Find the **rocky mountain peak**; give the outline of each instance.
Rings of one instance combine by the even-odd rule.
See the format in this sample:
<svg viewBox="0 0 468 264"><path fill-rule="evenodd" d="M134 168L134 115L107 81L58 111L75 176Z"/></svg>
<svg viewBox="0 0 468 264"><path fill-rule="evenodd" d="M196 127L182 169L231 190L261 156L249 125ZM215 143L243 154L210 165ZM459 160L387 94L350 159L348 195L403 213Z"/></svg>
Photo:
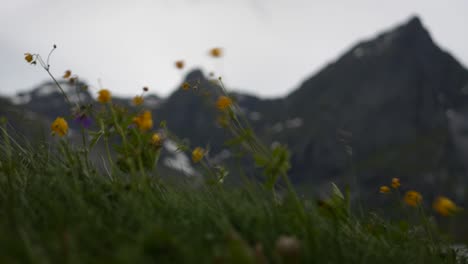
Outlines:
<svg viewBox="0 0 468 264"><path fill-rule="evenodd" d="M395 42L398 43L400 42L406 45L414 45L414 47L421 46L433 46L434 44L429 32L424 26L421 21L418 17L412 17L405 23L399 26L395 29L383 34L387 36L392 35L396 35Z"/></svg>
<svg viewBox="0 0 468 264"><path fill-rule="evenodd" d="M422 22L419 17L415 16L413 17L412 17L405 23L404 23L398 27L397 27L396 31L405 32L406 32L410 33L414 35L421 34L425 34L429 35L428 31L425 28Z"/></svg>
<svg viewBox="0 0 468 264"><path fill-rule="evenodd" d="M429 33L423 25L421 21L418 17L412 17L406 22L380 34L376 37L365 41L360 42L356 45L343 57L349 59L362 59L375 58L380 59L380 57L390 53L393 56L400 56L415 55L425 53L429 53L440 50L434 43Z"/></svg>
<svg viewBox="0 0 468 264"><path fill-rule="evenodd" d="M195 70L191 70L187 75L186 74L185 81L190 82L197 81L201 81L206 79L203 73L200 69L193 69Z"/></svg>

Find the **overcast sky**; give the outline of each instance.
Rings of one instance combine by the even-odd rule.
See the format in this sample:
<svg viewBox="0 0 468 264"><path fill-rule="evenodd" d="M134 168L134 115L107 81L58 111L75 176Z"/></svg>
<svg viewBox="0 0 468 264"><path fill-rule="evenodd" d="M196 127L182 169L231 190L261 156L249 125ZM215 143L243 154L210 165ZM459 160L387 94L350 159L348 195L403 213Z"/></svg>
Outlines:
<svg viewBox="0 0 468 264"><path fill-rule="evenodd" d="M302 81L339 56L359 40L371 38L380 32L405 21L412 15L417 14L439 45L450 52L464 65L468 65L468 0L394 0L390 1L362 0L145 0L1 0L0 10L0 94L9 95L29 89L49 78L40 67L29 66L24 60L23 53L28 52L47 55L54 42L58 47L51 60L51 71L59 77L68 68L90 83L94 93L97 89L99 78L105 87L120 95L134 95L140 92L141 87L146 86L159 95L166 96L175 89L184 74L174 68L174 60L185 59L188 69L198 67L221 74L229 87L267 97L281 96L296 88ZM224 48L225 56L219 61L206 56L209 48L218 46Z"/></svg>

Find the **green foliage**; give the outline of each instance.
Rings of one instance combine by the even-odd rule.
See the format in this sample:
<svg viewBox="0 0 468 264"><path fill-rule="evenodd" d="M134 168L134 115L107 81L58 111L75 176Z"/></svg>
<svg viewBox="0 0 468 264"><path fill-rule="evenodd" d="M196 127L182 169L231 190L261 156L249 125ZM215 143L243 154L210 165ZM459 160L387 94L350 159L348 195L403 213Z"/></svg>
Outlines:
<svg viewBox="0 0 468 264"><path fill-rule="evenodd" d="M288 150L285 146L277 145L271 153L271 156L269 156L258 154L254 156L255 160L255 163L258 167L263 168L263 172L267 179L265 183L267 188L272 189L280 176L282 175L286 175L288 170L290 169L290 155Z"/></svg>
<svg viewBox="0 0 468 264"><path fill-rule="evenodd" d="M286 146L267 147L261 142L230 98L221 82L221 93L217 106L222 118L227 119L226 128L234 138L226 144L232 148L242 148L264 172L265 180L263 185L246 179L245 184L232 190L222 185L229 172L225 166L211 163L208 157L209 147L192 149L188 143L171 134L165 122L161 122L159 132L153 131L153 120L149 111L132 112L111 102L110 91L104 90L98 111L87 113L98 121L98 131L81 128L82 145L73 145L67 139L68 125L64 120L56 129L65 137L33 147L16 141L7 131L5 122L1 123L0 167L0 263L188 263L337 263L468 263L466 259L459 258L446 241L441 238L423 214L421 223L410 224L406 221L388 222L373 214L358 218L351 213L349 189L344 193L333 183L330 198L318 202L301 199L296 193L286 174L290 168L290 154ZM207 184L196 187L188 183L168 184L156 174L162 144L165 139L174 140L178 151L192 153L192 160ZM101 139L106 146L106 170L98 170L87 155ZM49 70L49 63L44 63L39 55L33 54L28 63L38 61L55 81ZM287 188L281 189L277 184L281 178ZM112 143L114 154L109 150ZM70 103L64 92L65 100Z"/></svg>
<svg viewBox="0 0 468 264"><path fill-rule="evenodd" d="M332 182L332 188L330 197L326 200L320 201L321 213L326 216L336 220L347 221L350 216L350 204L349 191L346 192L346 196L344 196L340 189Z"/></svg>
<svg viewBox="0 0 468 264"><path fill-rule="evenodd" d="M154 177L128 177L124 174L116 172L109 179L85 163L78 149L61 142L34 148L20 145L13 141L7 141L8 135L3 133L0 155L0 249L0 263L30 262L39 263L183 263L195 261L201 263L266 263L260 260L281 264L284 249L280 249L279 237L287 236L301 246L295 258L302 263L455 263L456 255L443 240L430 238L421 226L402 222L390 223L373 213L358 219L348 212L347 195L334 186L326 204L331 208L317 207L310 201L300 200L302 207L298 208L294 199L289 195L278 201L272 199L271 193L261 185L247 182L242 188L231 189L209 186L198 188L182 185L175 186L163 183Z"/></svg>

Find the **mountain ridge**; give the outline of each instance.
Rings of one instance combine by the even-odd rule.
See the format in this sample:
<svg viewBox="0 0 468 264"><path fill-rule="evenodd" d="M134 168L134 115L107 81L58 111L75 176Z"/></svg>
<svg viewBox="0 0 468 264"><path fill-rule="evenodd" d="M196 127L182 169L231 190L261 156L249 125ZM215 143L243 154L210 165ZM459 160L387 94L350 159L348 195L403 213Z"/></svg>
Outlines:
<svg viewBox="0 0 468 264"><path fill-rule="evenodd" d="M333 62L327 65L286 96L281 98L265 99L233 92L240 106L261 138L268 144L277 141L288 145L292 153L292 164L291 177L296 184L311 184L316 191L326 182L334 181L340 184L350 183L351 174L359 175L359 185L369 191L384 183L387 177L398 177L408 184L428 191L437 186L449 190L468 181L462 165L465 160L456 149L461 142L458 136L463 134L463 125L454 128L452 111L462 117L468 106L467 93L463 90L468 88L468 71L451 55L437 46L418 17L413 17L406 22L371 39L359 42ZM217 127L213 102L218 94L216 86L198 69L188 73L182 82L189 82L195 94L177 88L169 97L161 99L157 106L147 106L154 111L155 124L166 119L169 128L176 134L186 139L193 145L211 145L213 156L225 150L224 141L228 138L223 130ZM52 116L65 109L50 109L41 113ZM38 109L23 103L24 108L30 110ZM122 99L121 102L129 106L130 99ZM450 175L450 181L445 180L446 175Z"/></svg>

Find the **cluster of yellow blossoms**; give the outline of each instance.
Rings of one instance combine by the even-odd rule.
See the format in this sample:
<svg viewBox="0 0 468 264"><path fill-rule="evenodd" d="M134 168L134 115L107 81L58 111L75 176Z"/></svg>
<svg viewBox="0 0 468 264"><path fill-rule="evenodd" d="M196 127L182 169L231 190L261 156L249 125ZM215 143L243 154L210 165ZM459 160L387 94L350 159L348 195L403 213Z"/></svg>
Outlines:
<svg viewBox="0 0 468 264"><path fill-rule="evenodd" d="M65 71L65 72L63 76L64 79L67 79L71 77L72 72L69 70Z"/></svg>
<svg viewBox="0 0 468 264"><path fill-rule="evenodd" d="M217 58L221 57L223 54L222 49L218 47L214 48L212 48L209 52L209 53L212 57Z"/></svg>
<svg viewBox="0 0 468 264"><path fill-rule="evenodd" d="M407 205L412 206L410 207L415 207L419 206L422 202L423 199L421 194L419 192L412 190L406 192L403 199Z"/></svg>
<svg viewBox="0 0 468 264"><path fill-rule="evenodd" d="M449 216L454 214L461 210L453 201L448 198L443 196L438 196L435 200L433 204L433 209L441 215L444 216Z"/></svg>
<svg viewBox="0 0 468 264"><path fill-rule="evenodd" d="M152 129L153 125L152 115L150 111L145 111L133 118L133 122L139 130L144 132ZM51 130L53 135L64 136L68 134L69 128L67 121L62 117L57 117L51 125ZM102 104L110 103L112 99L112 93L107 89L100 89L98 93L97 101ZM232 106L232 100L226 96L220 96L216 102L216 106L221 112ZM196 163L200 162L204 157L206 155L207 151L200 147L196 147L192 152L192 161ZM150 143L156 147L160 147L162 144L162 137L160 133L155 133L151 136ZM218 48L212 48L209 52L210 56L217 58L221 57L223 54L222 49L217 47ZM143 94L135 96L132 100L133 105L138 106L144 103L144 99ZM35 55L29 53L25 53L24 58L28 63L35 64ZM182 69L185 67L185 63L182 59L175 62L175 67L178 69ZM66 70L62 77L65 79L73 79L71 70ZM188 90L192 87L187 81L182 84L182 90ZM148 91L147 87L143 88L144 93Z"/></svg>
<svg viewBox="0 0 468 264"><path fill-rule="evenodd" d="M391 183L391 187L395 189L399 188L401 184L400 185L400 181L399 178L393 178ZM391 188L387 186L381 186L380 189L380 193L389 193L391 192Z"/></svg>
<svg viewBox="0 0 468 264"><path fill-rule="evenodd" d="M233 102L232 101L229 97L225 96L221 96L217 99L216 106L219 109L217 110L223 111L227 109L232 106Z"/></svg>
<svg viewBox="0 0 468 264"><path fill-rule="evenodd" d="M181 87L183 87L181 88L185 91L188 91L190 88L190 84L188 82L184 82Z"/></svg>
<svg viewBox="0 0 468 264"><path fill-rule="evenodd" d="M60 136L60 137L64 136L68 133L68 129L69 129L67 121L62 117L57 117L51 126L52 134L54 135L56 134Z"/></svg>
<svg viewBox="0 0 468 264"><path fill-rule="evenodd" d="M142 90L143 90L142 94L140 95L135 96L132 100L133 105L138 106L142 105L144 101L144 99L143 95L147 92L148 92L149 88L145 86Z"/></svg>
<svg viewBox="0 0 468 264"><path fill-rule="evenodd" d="M34 60L34 56L30 53L26 53L24 54L25 56L25 60L29 63L33 63Z"/></svg>
<svg viewBox="0 0 468 264"><path fill-rule="evenodd" d="M142 131L146 131L150 130L153 126L153 124L152 115L150 111L144 111L144 112L136 117L133 118L133 123Z"/></svg>
<svg viewBox="0 0 468 264"><path fill-rule="evenodd" d="M434 210L438 213L443 216L448 216L452 215L461 210L453 201L446 197L442 196L438 196L434 201L432 206ZM417 207L421 205L423 201L422 195L418 192L414 190L408 190L403 197L403 201L409 206L413 207ZM391 183L391 187L395 189L399 188L401 184L399 178L393 178ZM380 193L386 194L391 192L391 188L387 186L380 186Z"/></svg>
<svg viewBox="0 0 468 264"><path fill-rule="evenodd" d="M132 99L132 103L136 106L137 106L141 105L144 101L144 100L143 96L136 96Z"/></svg>
<svg viewBox="0 0 468 264"><path fill-rule="evenodd" d="M162 142L162 138L160 134L158 133L154 133L151 138L151 144L152 144L157 147L161 146Z"/></svg>
<svg viewBox="0 0 468 264"><path fill-rule="evenodd" d="M176 68L181 69L183 69L185 65L184 61L180 60L178 61L176 61L175 64Z"/></svg>
<svg viewBox="0 0 468 264"><path fill-rule="evenodd" d="M211 57L215 58L219 58L223 56L223 51L220 47L216 47L211 49L210 49L208 53ZM183 60L178 60L174 62L175 67L180 70L182 70L185 66L185 61Z"/></svg>
<svg viewBox="0 0 468 264"><path fill-rule="evenodd" d="M194 149L192 153L192 160L195 164L196 163L202 160L205 154L205 150L203 149L204 148L198 147Z"/></svg>
<svg viewBox="0 0 468 264"><path fill-rule="evenodd" d="M101 103L103 103L103 104L111 101L111 92L109 90L105 89L100 89L102 90L98 91L98 96L97 100Z"/></svg>

